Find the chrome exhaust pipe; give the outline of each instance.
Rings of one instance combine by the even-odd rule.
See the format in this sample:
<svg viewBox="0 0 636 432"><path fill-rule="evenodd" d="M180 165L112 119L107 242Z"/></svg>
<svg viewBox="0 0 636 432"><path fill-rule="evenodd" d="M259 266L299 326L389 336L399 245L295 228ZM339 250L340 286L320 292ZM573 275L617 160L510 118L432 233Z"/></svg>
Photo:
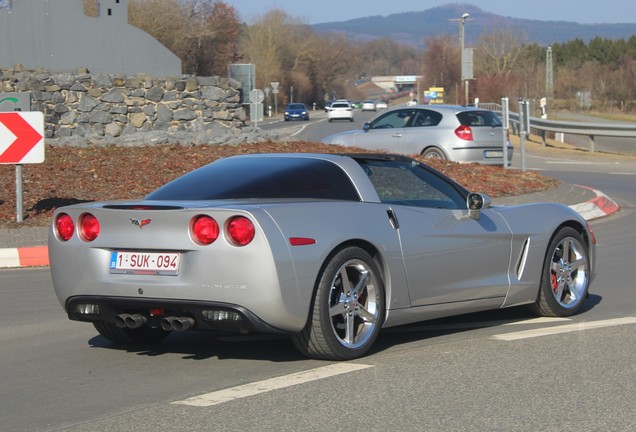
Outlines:
<svg viewBox="0 0 636 432"><path fill-rule="evenodd" d="M194 325L195 321L193 318L187 317L178 317L170 316L162 319L161 324L161 328L165 331L185 331L189 329Z"/></svg>
<svg viewBox="0 0 636 432"><path fill-rule="evenodd" d="M185 331L189 329L193 326L195 322L193 318L187 317L178 317L173 320L172 324L172 328L176 331L180 332L181 331Z"/></svg>
<svg viewBox="0 0 636 432"><path fill-rule="evenodd" d="M123 314L117 315L114 320L115 325L119 328L127 328L126 319L132 315L125 313Z"/></svg>
<svg viewBox="0 0 636 432"><path fill-rule="evenodd" d="M140 314L134 314L132 315L128 315L125 319L125 323L127 328L134 329L138 328L146 324L147 320L148 319L144 316Z"/></svg>
<svg viewBox="0 0 636 432"><path fill-rule="evenodd" d="M165 331L172 331L173 329L173 322L175 319L175 317L166 317L161 320L161 328Z"/></svg>
<svg viewBox="0 0 636 432"><path fill-rule="evenodd" d="M147 318L140 314L134 314L122 313L124 314L117 315L114 320L115 325L119 328L128 328L135 329L140 327L146 324Z"/></svg>

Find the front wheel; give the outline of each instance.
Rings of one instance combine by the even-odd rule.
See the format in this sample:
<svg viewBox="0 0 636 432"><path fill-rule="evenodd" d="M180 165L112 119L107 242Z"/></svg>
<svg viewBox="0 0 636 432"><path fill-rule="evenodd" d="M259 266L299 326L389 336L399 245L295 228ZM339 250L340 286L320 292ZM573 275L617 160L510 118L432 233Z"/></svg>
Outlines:
<svg viewBox="0 0 636 432"><path fill-rule="evenodd" d="M588 293L590 278L590 267L588 250L579 232L568 226L559 230L552 240L546 254L544 263L541 283L537 300L530 307L532 311L541 316L561 317L575 314L581 307Z"/></svg>
<svg viewBox="0 0 636 432"><path fill-rule="evenodd" d="M303 331L292 337L294 344L304 354L312 358L332 360L348 360L363 356L371 347L378 335L383 322L385 311L385 296L383 283L377 266L370 255L365 251L357 247L348 247L334 254L325 265L318 279L308 323Z"/></svg>

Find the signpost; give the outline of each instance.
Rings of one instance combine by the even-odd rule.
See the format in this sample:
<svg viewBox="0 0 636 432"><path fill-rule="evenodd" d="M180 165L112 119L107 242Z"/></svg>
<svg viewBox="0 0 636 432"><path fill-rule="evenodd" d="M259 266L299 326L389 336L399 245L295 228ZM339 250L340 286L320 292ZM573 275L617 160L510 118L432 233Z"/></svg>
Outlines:
<svg viewBox="0 0 636 432"><path fill-rule="evenodd" d="M263 107L262 103L265 97L263 91L259 89L253 89L250 93L249 97L251 105L249 106L251 107L250 111L251 117L255 123L255 127L257 127L259 118L263 119L262 118L262 107Z"/></svg>
<svg viewBox="0 0 636 432"><path fill-rule="evenodd" d="M43 113L38 111L26 112L14 111L16 112L0 112L0 164L16 164L16 192L17 222L22 222L23 218L22 181L22 164L29 163L43 163L45 158L44 133L44 118Z"/></svg>

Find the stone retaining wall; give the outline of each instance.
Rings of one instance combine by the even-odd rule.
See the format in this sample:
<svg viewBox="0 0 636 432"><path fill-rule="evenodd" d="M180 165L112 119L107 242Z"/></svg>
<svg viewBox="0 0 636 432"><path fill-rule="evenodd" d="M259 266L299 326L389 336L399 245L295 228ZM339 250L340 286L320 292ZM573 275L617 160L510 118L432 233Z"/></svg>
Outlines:
<svg viewBox="0 0 636 432"><path fill-rule="evenodd" d="M246 114L240 102L241 83L234 79L215 77L152 78L142 75L131 77L107 74L94 74L80 70L75 73L56 73L42 70L24 71L19 66L11 69L0 69L0 92L31 92L31 111L42 111L45 116L45 138L58 138L74 136L90 136L116 137L142 132L160 131L177 132L185 131L196 132L219 128L228 129L239 129L246 125Z"/></svg>

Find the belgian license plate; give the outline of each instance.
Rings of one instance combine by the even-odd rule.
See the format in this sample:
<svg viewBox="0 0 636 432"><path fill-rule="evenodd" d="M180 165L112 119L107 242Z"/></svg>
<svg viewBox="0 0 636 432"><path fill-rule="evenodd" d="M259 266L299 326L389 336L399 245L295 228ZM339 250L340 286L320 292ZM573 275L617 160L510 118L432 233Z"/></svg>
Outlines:
<svg viewBox="0 0 636 432"><path fill-rule="evenodd" d="M484 156L487 158L502 158L503 156L503 151L493 150L488 150L484 152Z"/></svg>
<svg viewBox="0 0 636 432"><path fill-rule="evenodd" d="M156 275L178 275L180 258L180 254L172 252L159 252L161 253L146 252L112 251L109 268L110 273L129 274Z"/></svg>

